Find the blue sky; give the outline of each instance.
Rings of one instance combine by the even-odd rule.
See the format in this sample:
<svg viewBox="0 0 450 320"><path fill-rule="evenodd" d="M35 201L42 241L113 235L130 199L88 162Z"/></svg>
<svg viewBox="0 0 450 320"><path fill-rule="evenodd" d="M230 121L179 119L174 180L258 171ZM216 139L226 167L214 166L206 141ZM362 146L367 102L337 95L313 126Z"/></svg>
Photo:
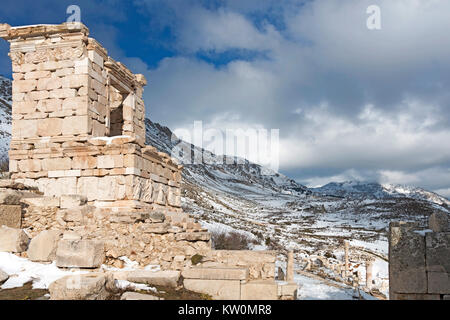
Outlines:
<svg viewBox="0 0 450 320"><path fill-rule="evenodd" d="M190 128L194 121L202 120L206 128L226 129L230 127L280 129L280 171L309 186L352 179L416 185L450 196L450 59L449 18L450 2L445 0L284 0L179 0L29 1L18 0L1 4L0 21L15 25L65 22L67 5L76 4L81 8L82 20L89 28L92 36L103 44L113 58L126 64L133 72L145 74L150 83L144 91L148 117L172 128ZM373 4L381 6L382 30L367 30L367 7ZM0 74L10 75L7 42L0 42Z"/></svg>

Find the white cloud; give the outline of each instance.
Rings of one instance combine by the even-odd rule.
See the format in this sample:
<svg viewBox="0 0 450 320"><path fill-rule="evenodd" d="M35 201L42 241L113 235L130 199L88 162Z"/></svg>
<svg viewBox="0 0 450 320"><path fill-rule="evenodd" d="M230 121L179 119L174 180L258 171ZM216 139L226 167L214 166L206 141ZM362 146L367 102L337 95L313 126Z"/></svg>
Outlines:
<svg viewBox="0 0 450 320"><path fill-rule="evenodd" d="M218 9L204 8L198 5L182 12L174 26L179 56L164 59L156 69L150 71L150 85L145 94L151 119L165 123L172 127L187 127L196 119L223 130L231 126L262 126L268 129L280 129L281 141L281 170L298 171L308 184L327 183L326 179L339 180L374 178L384 182L415 184L437 190L447 190L450 182L441 180L450 161L450 95L446 90L450 85L450 42L445 41L450 25L448 17L450 2L443 0L380 0L382 19L382 31L369 31L366 27L366 8L374 1L360 0L345 1L324 0L309 2L290 11L282 7L276 18L284 17L285 29L278 29L263 19L257 27L250 18L251 6L241 7L236 4ZM235 60L219 67L193 57L195 53L206 51L220 54L229 50L252 50L265 54L245 60Z"/></svg>

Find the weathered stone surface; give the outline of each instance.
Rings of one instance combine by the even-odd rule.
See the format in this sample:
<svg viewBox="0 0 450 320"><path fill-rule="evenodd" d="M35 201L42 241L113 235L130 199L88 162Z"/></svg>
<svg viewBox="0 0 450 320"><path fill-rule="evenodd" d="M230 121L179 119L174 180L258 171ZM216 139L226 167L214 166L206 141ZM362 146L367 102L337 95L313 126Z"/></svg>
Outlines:
<svg viewBox="0 0 450 320"><path fill-rule="evenodd" d="M37 197L31 198L25 198L21 200L21 202L30 206L39 207L59 207L60 205L60 201L58 197Z"/></svg>
<svg viewBox="0 0 450 320"><path fill-rule="evenodd" d="M79 195L62 195L60 198L60 208L65 209L77 207L81 206L86 204L87 200L87 197Z"/></svg>
<svg viewBox="0 0 450 320"><path fill-rule="evenodd" d="M5 273L5 272L0 269L0 285L1 285L9 279L9 275Z"/></svg>
<svg viewBox="0 0 450 320"><path fill-rule="evenodd" d="M427 293L427 282L425 256L425 237L413 231L417 228L417 224L400 222L400 223L390 223L389 242L389 268L390 292L394 293Z"/></svg>
<svg viewBox="0 0 450 320"><path fill-rule="evenodd" d="M20 229L21 227L22 211L21 206L17 205L0 205L0 226L3 225L7 226L7 227Z"/></svg>
<svg viewBox="0 0 450 320"><path fill-rule="evenodd" d="M83 238L78 233L71 231L64 231L62 239L65 240L80 240Z"/></svg>
<svg viewBox="0 0 450 320"><path fill-rule="evenodd" d="M4 226L0 226L0 251L9 252L19 253L25 251L28 246L29 238L23 230L19 229L11 228Z"/></svg>
<svg viewBox="0 0 450 320"><path fill-rule="evenodd" d="M49 289L51 300L104 300L108 298L109 294L106 288L107 278L105 274L88 273L87 274L68 276L62 278L50 284Z"/></svg>
<svg viewBox="0 0 450 320"><path fill-rule="evenodd" d="M165 217L164 213L160 212L150 212L149 215L148 219L153 223L160 223L165 221Z"/></svg>
<svg viewBox="0 0 450 320"><path fill-rule="evenodd" d="M429 272L427 273L428 277L428 293L441 294L446 294L450 293L450 281L449 274L445 272Z"/></svg>
<svg viewBox="0 0 450 320"><path fill-rule="evenodd" d="M56 230L45 230L31 240L28 248L27 253L28 258L32 261L39 261L50 262L56 260L56 252L61 233L60 231Z"/></svg>
<svg viewBox="0 0 450 320"><path fill-rule="evenodd" d="M408 294L404 294L390 293L390 300L440 300L440 295L438 294L412 294L414 293Z"/></svg>
<svg viewBox="0 0 450 320"><path fill-rule="evenodd" d="M278 284L278 296L282 297L283 299L290 298L294 300L298 299L297 298L298 288L298 284L294 282L292 282L288 283Z"/></svg>
<svg viewBox="0 0 450 320"><path fill-rule="evenodd" d="M180 278L180 271L155 271L139 270L131 271L128 275L127 280L131 282L144 283L150 285L176 287L178 286L178 282Z"/></svg>
<svg viewBox="0 0 450 320"><path fill-rule="evenodd" d="M208 268L194 267L185 270L182 272L182 276L187 279L197 279L220 280L247 280L249 276L249 272L247 268Z"/></svg>
<svg viewBox="0 0 450 320"><path fill-rule="evenodd" d="M152 295L147 294L143 294L135 292L126 292L122 294L121 299L122 300L160 300L160 298Z"/></svg>
<svg viewBox="0 0 450 320"><path fill-rule="evenodd" d="M443 212L436 212L432 214L431 214L429 218L429 228L435 232L444 232L449 231L450 233L450 222L449 215Z"/></svg>
<svg viewBox="0 0 450 320"><path fill-rule="evenodd" d="M428 271L437 272L443 272L450 273L450 232L443 233L442 231L438 233L426 233L426 263Z"/></svg>
<svg viewBox="0 0 450 320"><path fill-rule="evenodd" d="M104 245L102 241L90 240L60 240L56 252L56 265L59 267L67 267L90 268L97 268L102 264L105 258Z"/></svg>
<svg viewBox="0 0 450 320"><path fill-rule="evenodd" d="M183 233L179 233L175 236L177 241L185 240L188 241L209 241L211 237L211 234L208 232L187 232Z"/></svg>
<svg viewBox="0 0 450 320"><path fill-rule="evenodd" d="M278 300L278 285L275 281L271 280L254 280L249 282L241 284L241 300Z"/></svg>
<svg viewBox="0 0 450 320"><path fill-rule="evenodd" d="M185 288L185 289L199 293L209 294L214 300L241 300L241 280L213 280L191 279L184 279L183 283ZM275 288L276 291L276 285Z"/></svg>
<svg viewBox="0 0 450 320"><path fill-rule="evenodd" d="M0 191L0 205L19 205L22 197L22 193L20 191L12 190L8 190L4 191Z"/></svg>

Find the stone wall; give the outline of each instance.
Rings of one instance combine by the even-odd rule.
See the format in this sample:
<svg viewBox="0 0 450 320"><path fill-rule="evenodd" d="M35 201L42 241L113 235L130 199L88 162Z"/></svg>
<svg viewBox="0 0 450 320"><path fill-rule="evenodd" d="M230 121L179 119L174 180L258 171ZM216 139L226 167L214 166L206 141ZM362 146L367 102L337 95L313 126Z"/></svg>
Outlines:
<svg viewBox="0 0 450 320"><path fill-rule="evenodd" d="M147 82L143 75L133 73L121 63L113 60L96 40L88 37L90 31L81 23L65 23L60 25L47 25L12 27L6 24L0 25L0 37L9 41L13 72L12 99L12 137L10 147L10 169L13 179L37 187L48 196L59 196L65 194L78 194L87 196L90 203L100 207L133 208L148 207L180 212L180 183L182 166L177 164L168 156L145 144L145 107L143 99L143 88Z"/></svg>
<svg viewBox="0 0 450 320"><path fill-rule="evenodd" d="M424 230L420 228L417 223L401 222L390 223L389 240L389 271L390 299L395 300L433 300L450 299L450 230L448 218L448 214L442 213L435 213L430 216L429 229Z"/></svg>

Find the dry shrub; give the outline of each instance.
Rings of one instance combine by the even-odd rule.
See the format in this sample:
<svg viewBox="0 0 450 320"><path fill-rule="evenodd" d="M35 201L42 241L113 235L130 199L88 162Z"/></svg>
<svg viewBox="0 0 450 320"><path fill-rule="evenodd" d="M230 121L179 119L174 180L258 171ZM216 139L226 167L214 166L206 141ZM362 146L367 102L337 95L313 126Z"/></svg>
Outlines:
<svg viewBox="0 0 450 320"><path fill-rule="evenodd" d="M212 245L214 249L219 250L249 250L252 244L258 243L255 240L244 234L237 232L231 231L233 232L221 232L213 231L211 237L212 235Z"/></svg>

